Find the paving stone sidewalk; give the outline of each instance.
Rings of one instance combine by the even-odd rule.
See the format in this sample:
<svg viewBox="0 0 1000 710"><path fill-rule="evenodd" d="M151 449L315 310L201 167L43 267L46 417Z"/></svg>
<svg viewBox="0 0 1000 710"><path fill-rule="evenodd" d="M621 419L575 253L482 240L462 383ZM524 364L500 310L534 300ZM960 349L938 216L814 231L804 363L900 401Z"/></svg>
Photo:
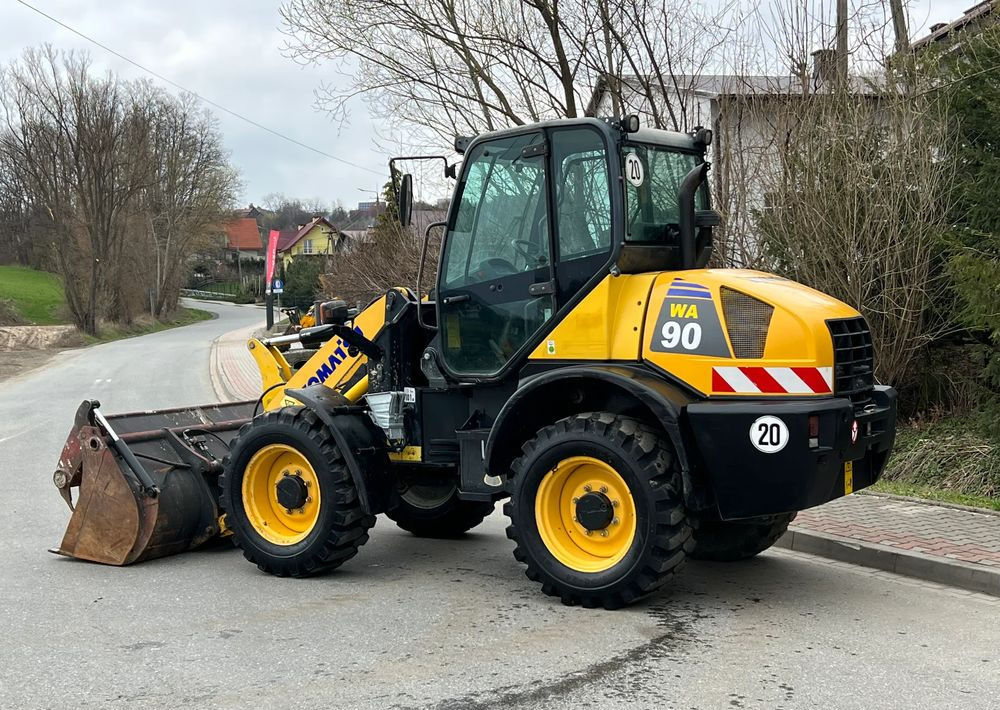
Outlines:
<svg viewBox="0 0 1000 710"><path fill-rule="evenodd" d="M252 334L261 328L261 324L232 331L217 338L213 345L211 353L211 379L217 395L221 401L241 401L258 399L261 392L261 377L255 362L247 347L247 343Z"/></svg>
<svg viewBox="0 0 1000 710"><path fill-rule="evenodd" d="M779 546L820 555L1000 596L1000 513L943 505L895 496L855 494L800 513Z"/></svg>

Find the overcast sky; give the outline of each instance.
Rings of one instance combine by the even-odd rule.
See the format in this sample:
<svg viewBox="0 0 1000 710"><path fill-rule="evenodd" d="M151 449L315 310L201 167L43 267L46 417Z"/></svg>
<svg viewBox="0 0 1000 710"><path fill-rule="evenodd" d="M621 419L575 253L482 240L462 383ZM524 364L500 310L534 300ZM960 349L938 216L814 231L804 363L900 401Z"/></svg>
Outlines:
<svg viewBox="0 0 1000 710"><path fill-rule="evenodd" d="M303 198L317 198L326 205L338 200L349 208L366 199L385 181L387 157L377 153L371 139L376 123L360 100L354 108L350 125L341 129L313 108L313 90L321 81L337 79L329 67L302 67L282 56L277 1L259 0L28 0L32 5L183 86L293 138L344 159L377 171L379 175L340 163L291 144L227 114L216 111L233 162L241 172L245 186L241 202L259 202L266 194L276 192ZM0 64L18 58L27 47L50 43L59 49L87 49L99 70L112 69L127 78L145 77L142 71L110 55L13 0L0 0ZM919 0L910 4L910 23L915 35L932 23L952 20L976 0Z"/></svg>

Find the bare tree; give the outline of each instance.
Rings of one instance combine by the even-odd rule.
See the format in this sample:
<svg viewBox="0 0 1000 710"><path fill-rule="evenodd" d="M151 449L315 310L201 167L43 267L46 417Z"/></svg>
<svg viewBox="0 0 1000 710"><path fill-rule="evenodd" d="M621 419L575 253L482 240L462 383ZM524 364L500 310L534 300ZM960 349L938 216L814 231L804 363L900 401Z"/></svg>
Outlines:
<svg viewBox="0 0 1000 710"><path fill-rule="evenodd" d="M87 333L97 333L98 298L104 301L105 311L114 319L130 320L131 314L120 288L128 204L143 185L142 145L146 137L146 126L131 112L121 84L112 76L96 80L89 74L89 60L73 54L61 56L50 48L27 51L22 62L4 72L2 88L6 125L0 144L7 164L16 168L24 185L48 217L58 268L63 276L69 308L78 326Z"/></svg>
<svg viewBox="0 0 1000 710"><path fill-rule="evenodd" d="M947 125L936 102L886 94L858 96L840 92L784 105L792 136L779 155L781 169L770 173L763 185L768 205L757 213L763 248L772 269L833 295L858 308L866 316L879 352L876 360L882 381L905 384L915 358L938 332L930 307L945 285L933 264L934 251L948 223L941 206L947 195L952 170L950 162L941 159L940 148L948 143Z"/></svg>
<svg viewBox="0 0 1000 710"><path fill-rule="evenodd" d="M351 303L365 303L395 286L415 287L422 242L411 229L403 228L391 221L385 219L366 239L352 246L349 252L331 260L329 271L320 278L320 290L328 296L341 298ZM437 263L436 259L440 246L440 230L433 230L427 246L428 255L424 265L422 290L428 291L434 283Z"/></svg>
<svg viewBox="0 0 1000 710"><path fill-rule="evenodd" d="M285 50L295 59L306 62L331 62L346 73L340 85L328 84L320 90L320 105L343 120L348 99L363 95L381 114L450 142L455 135L481 132L546 118L579 116L593 82L577 48L582 39L595 33L598 22L581 14L583 4L556 0L499 0L490 3L458 2L449 0L291 0L282 5L281 14L289 41Z"/></svg>
<svg viewBox="0 0 1000 710"><path fill-rule="evenodd" d="M226 210L234 202L238 181L235 171L230 167L214 117L198 105L194 97L187 95L177 99L146 84L136 93L135 110L142 112L149 124L149 139L146 145L149 170L148 182L142 193L141 208L147 222L155 259L153 315L159 317L176 307L186 257L201 246L217 227Z"/></svg>
<svg viewBox="0 0 1000 710"><path fill-rule="evenodd" d="M212 121L187 99L177 101L147 86L122 82L112 75L93 77L87 55L61 54L49 47L27 51L22 60L0 71L0 166L4 175L0 189L16 191L15 211L20 211L33 252L43 245L63 280L68 309L76 325L89 334L97 333L99 317L128 324L146 305L147 288L155 288L159 294L152 308L158 316L174 307L182 267L192 245L232 198L235 179L221 147L221 139Z"/></svg>

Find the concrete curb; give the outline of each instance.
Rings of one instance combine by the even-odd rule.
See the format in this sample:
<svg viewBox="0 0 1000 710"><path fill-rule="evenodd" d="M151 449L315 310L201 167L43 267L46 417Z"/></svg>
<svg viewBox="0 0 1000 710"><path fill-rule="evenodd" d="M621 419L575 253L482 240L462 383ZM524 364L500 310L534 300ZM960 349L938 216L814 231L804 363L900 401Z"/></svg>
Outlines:
<svg viewBox="0 0 1000 710"><path fill-rule="evenodd" d="M236 342L242 354L246 343L261 325L254 325L233 330L217 337L212 343L210 354L209 374L213 389L220 402L244 401L248 399L253 399L260 393L255 389L250 392L239 386L227 372L223 365L221 352L223 348L232 348Z"/></svg>
<svg viewBox="0 0 1000 710"><path fill-rule="evenodd" d="M799 528L794 526L776 543L778 547L925 580L1000 597L1000 569L911 551L897 549L882 545Z"/></svg>
<svg viewBox="0 0 1000 710"><path fill-rule="evenodd" d="M235 394L231 392L223 381L218 359L219 343L222 335L213 340L210 352L210 360L209 373L211 384L217 398L220 402L230 402L238 400Z"/></svg>

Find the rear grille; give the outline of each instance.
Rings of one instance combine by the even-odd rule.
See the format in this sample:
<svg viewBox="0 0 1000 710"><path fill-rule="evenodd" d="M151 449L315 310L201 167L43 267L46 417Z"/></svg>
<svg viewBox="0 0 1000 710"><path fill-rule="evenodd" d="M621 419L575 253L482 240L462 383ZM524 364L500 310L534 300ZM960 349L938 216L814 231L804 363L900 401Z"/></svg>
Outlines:
<svg viewBox="0 0 1000 710"><path fill-rule="evenodd" d="M743 359L762 358L770 322L774 308L768 304L740 292L722 286L720 290L724 315L729 338L736 358Z"/></svg>
<svg viewBox="0 0 1000 710"><path fill-rule="evenodd" d="M831 333L834 351L834 394L850 396L865 393L874 387L874 361L871 335L866 322L863 317L829 320L827 324Z"/></svg>

